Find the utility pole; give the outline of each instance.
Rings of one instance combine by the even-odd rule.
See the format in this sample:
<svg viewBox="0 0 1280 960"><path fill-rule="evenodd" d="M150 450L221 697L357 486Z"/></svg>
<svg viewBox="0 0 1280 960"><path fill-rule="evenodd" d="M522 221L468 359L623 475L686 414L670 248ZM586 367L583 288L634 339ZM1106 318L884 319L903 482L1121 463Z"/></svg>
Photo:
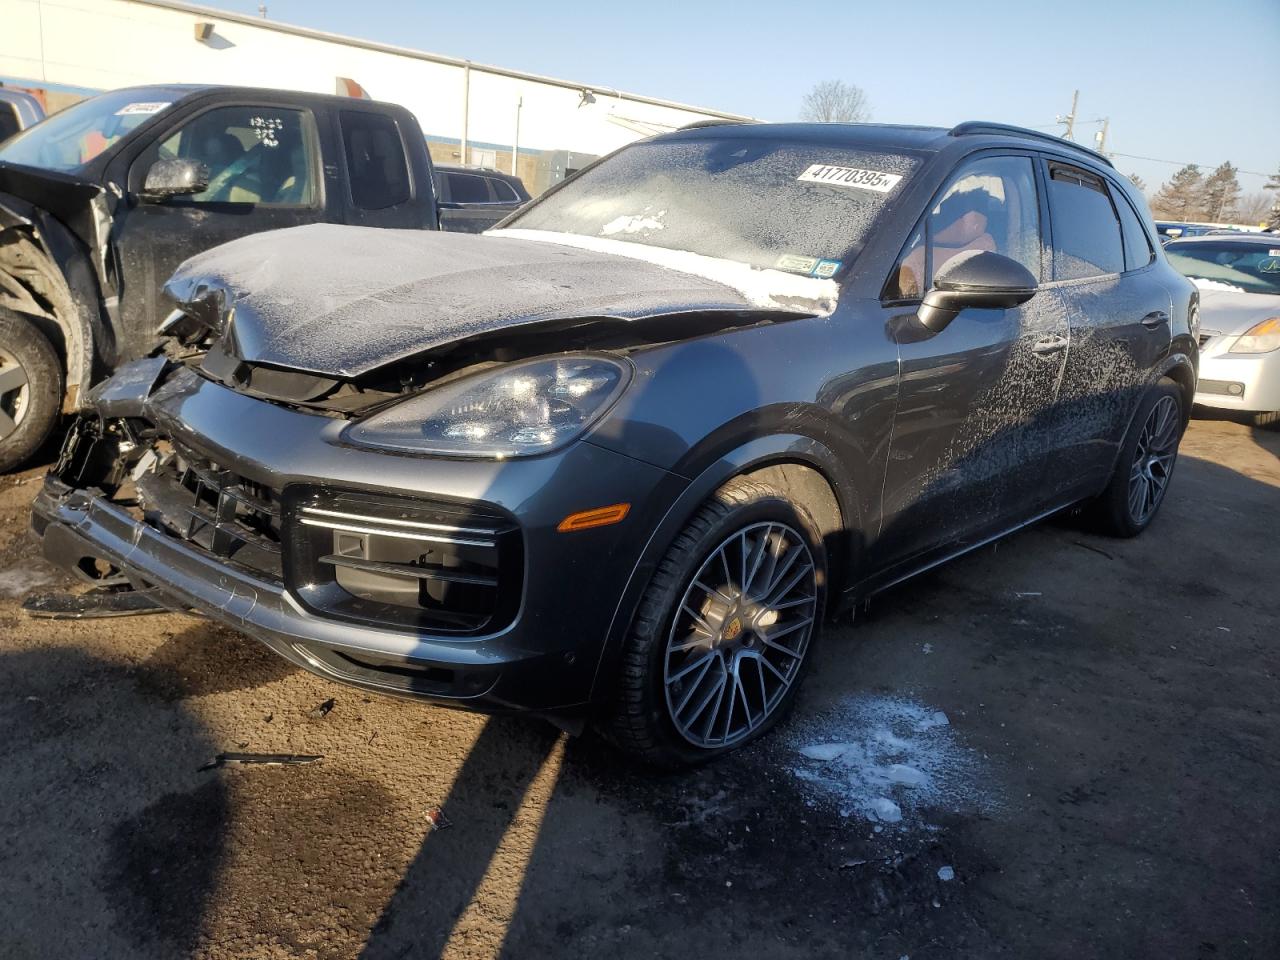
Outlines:
<svg viewBox="0 0 1280 960"><path fill-rule="evenodd" d="M1074 125L1077 114L1078 99L1079 91L1076 89L1073 93L1072 105L1070 113L1064 117L1060 115L1056 118L1056 123L1065 124L1066 129L1063 135L1066 140L1074 140Z"/></svg>
<svg viewBox="0 0 1280 960"><path fill-rule="evenodd" d="M1105 148L1109 125L1109 118L1103 118L1101 130L1095 136L1098 152L1105 156Z"/></svg>
<svg viewBox="0 0 1280 960"><path fill-rule="evenodd" d="M522 96L518 96L516 107L515 134L512 155L512 160L511 171L512 175L517 175L517 164L519 153L519 144L520 118L522 106Z"/></svg>

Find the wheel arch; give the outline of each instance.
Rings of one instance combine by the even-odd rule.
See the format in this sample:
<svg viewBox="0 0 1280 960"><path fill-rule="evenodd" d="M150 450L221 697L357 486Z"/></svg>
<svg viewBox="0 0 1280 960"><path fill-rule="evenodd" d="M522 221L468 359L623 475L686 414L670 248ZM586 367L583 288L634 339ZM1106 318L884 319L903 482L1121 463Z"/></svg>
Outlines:
<svg viewBox="0 0 1280 960"><path fill-rule="evenodd" d="M72 237L58 237L56 228L39 229L33 222L27 221L0 231L0 304L29 318L44 334L56 351L64 369L67 405L78 405L93 379L96 340L95 323L99 312L100 296L91 265Z"/></svg>
<svg viewBox="0 0 1280 960"><path fill-rule="evenodd" d="M609 688L632 619L659 563L675 540L703 504L720 487L738 477L749 477L774 484L806 507L819 529L827 559L827 616L835 614L847 606L845 588L857 578L852 575L861 553L861 513L856 488L834 453L824 444L809 436L797 434L773 434L752 439L723 454L691 480L658 521L637 560L613 614L593 679L591 700L598 703Z"/></svg>

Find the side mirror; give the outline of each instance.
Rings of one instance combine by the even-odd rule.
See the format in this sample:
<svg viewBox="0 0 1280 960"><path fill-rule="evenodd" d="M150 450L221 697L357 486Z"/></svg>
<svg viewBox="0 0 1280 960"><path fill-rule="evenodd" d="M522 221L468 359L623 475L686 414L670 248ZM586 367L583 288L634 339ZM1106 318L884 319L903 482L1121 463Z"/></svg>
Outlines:
<svg viewBox="0 0 1280 960"><path fill-rule="evenodd" d="M1008 257L990 251L970 251L956 255L937 272L933 286L925 295L917 314L920 323L934 333L941 332L964 308L1010 308L1026 302L1035 294L1038 284L1036 279L1023 265Z"/></svg>
<svg viewBox="0 0 1280 960"><path fill-rule="evenodd" d="M147 202L160 202L174 196L196 194L208 188L210 174L206 165L196 160L175 158L176 159L161 159L154 162L147 172L140 198Z"/></svg>

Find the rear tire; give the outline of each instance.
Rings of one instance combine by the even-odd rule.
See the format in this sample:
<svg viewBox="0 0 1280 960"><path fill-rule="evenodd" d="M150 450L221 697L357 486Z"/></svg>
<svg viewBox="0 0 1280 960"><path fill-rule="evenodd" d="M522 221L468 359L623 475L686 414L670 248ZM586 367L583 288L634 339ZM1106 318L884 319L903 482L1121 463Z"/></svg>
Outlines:
<svg viewBox="0 0 1280 960"><path fill-rule="evenodd" d="M600 724L602 733L620 748L648 762L667 767L687 766L709 761L762 735L789 711L816 639L825 602L826 559L819 530L807 509L770 484L744 477L732 480L714 494L678 536L659 565L634 617L624 648L615 694Z"/></svg>
<svg viewBox="0 0 1280 960"><path fill-rule="evenodd" d="M64 391L64 372L55 348L34 323L17 313L0 307L0 474L22 465L40 448L58 422Z"/></svg>
<svg viewBox="0 0 1280 960"><path fill-rule="evenodd" d="M1101 532L1114 537L1127 538L1136 536L1148 527L1164 501L1176 462L1178 445L1184 429L1183 396L1181 388L1170 378L1162 378L1143 399L1119 453L1113 475L1105 491L1092 506L1092 515Z"/></svg>

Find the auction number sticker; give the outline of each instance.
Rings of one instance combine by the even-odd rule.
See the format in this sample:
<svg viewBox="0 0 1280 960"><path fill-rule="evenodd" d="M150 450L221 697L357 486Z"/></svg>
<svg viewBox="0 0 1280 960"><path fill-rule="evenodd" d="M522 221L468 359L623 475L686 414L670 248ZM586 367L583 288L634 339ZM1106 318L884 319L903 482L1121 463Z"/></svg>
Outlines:
<svg viewBox="0 0 1280 960"><path fill-rule="evenodd" d="M808 167L796 180L803 182L810 182L857 188L886 193L893 189L902 179L901 175L866 169L820 164L815 164Z"/></svg>
<svg viewBox="0 0 1280 960"><path fill-rule="evenodd" d="M135 102L125 106L115 112L115 116L148 115L157 113L169 106L171 102Z"/></svg>

